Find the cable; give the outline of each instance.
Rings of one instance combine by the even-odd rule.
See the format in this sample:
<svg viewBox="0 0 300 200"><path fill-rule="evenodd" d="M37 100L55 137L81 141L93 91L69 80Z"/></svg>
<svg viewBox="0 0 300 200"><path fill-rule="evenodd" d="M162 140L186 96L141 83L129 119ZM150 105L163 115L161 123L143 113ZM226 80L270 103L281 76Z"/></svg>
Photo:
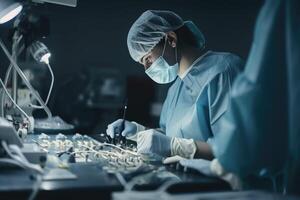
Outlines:
<svg viewBox="0 0 300 200"><path fill-rule="evenodd" d="M35 183L33 187L32 192L29 198L29 200L33 200L35 198L42 183L42 176L38 174L36 176L37 181ZM16 161L12 159L4 158L0 158L0 164L7 164L17 166L26 170L29 170L26 167L17 161Z"/></svg>
<svg viewBox="0 0 300 200"><path fill-rule="evenodd" d="M29 200L34 200L38 193L38 192L43 180L43 177L41 175L37 175L36 177L36 181L33 187L32 192L29 197Z"/></svg>
<svg viewBox="0 0 300 200"><path fill-rule="evenodd" d="M36 181L33 187L29 200L33 200L35 198L42 183L42 176L44 172L42 168L38 165L32 164L28 162L28 161L23 154L20 149L17 145L6 145L8 144L4 141L1 141L2 146L8 155L12 159L8 159L6 158L0 159L0 164L1 162L3 163L12 164L33 172L36 176Z"/></svg>
<svg viewBox="0 0 300 200"><path fill-rule="evenodd" d="M143 163L141 158L139 154L134 153L132 156L133 152L126 150L123 149L114 145L107 145L106 143L102 144L98 142L97 145L100 146L107 146L115 148L118 151L100 150L96 150L88 146L80 144L77 146L82 147L87 149L90 150L85 152L83 151L77 151L73 152L73 154L80 153L87 153L91 151L92 154L98 158L100 158L96 156L100 156L106 160L111 166L122 169L125 167L125 168L129 167L130 168L134 167L134 168L142 166ZM134 156L136 158L131 158Z"/></svg>
<svg viewBox="0 0 300 200"><path fill-rule="evenodd" d="M127 187L127 183L125 179L120 172L117 172L115 175L118 180L125 189Z"/></svg>
<svg viewBox="0 0 300 200"><path fill-rule="evenodd" d="M118 153L120 154L118 154L114 152L101 150L97 150L97 151L93 149L92 148L85 145L83 145L81 144L80 146L91 150L95 152L97 154L105 153L118 157L127 157L127 155L125 154ZM139 156L141 155L137 153L132 151L126 150L123 149L115 145L106 143L100 143L97 145L102 146L109 146L117 149L128 154L130 154L135 156Z"/></svg>
<svg viewBox="0 0 300 200"><path fill-rule="evenodd" d="M44 108L44 110L47 114L49 118L52 117L52 114L48 107L46 106L44 102L40 96L34 89L28 80L25 75L17 64L11 56L9 52L5 46L1 39L0 40L0 45L6 55L10 61L13 65L13 66L16 70L24 82L26 86L30 89L32 93L38 101Z"/></svg>
<svg viewBox="0 0 300 200"><path fill-rule="evenodd" d="M85 145L79 145L79 146L89 149L96 154L100 154L101 156L101 153L106 153L117 157L122 156L122 154L118 154L114 152L102 150L97 150L97 151L93 149L92 148Z"/></svg>
<svg viewBox="0 0 300 200"><path fill-rule="evenodd" d="M53 88L54 82L54 76L53 71L49 63L46 64L50 72L51 76L51 82L47 97L45 103L45 105L47 105L49 101L51 93ZM4 79L4 83L6 86L10 75L11 70L13 66L11 63L6 73L5 80ZM4 94L2 97L1 109L2 107L2 117L4 117ZM19 44L23 36L21 35L16 41L13 48L16 48ZM39 106L31 104L30 106L37 109L45 109L45 107L43 106ZM23 51L24 47L22 48L17 52L17 56L18 55ZM12 57L16 56L13 53Z"/></svg>
<svg viewBox="0 0 300 200"><path fill-rule="evenodd" d="M4 80L4 84L6 88L8 81L8 79L9 79L12 67L13 67L11 63L10 64L6 72L5 78ZM17 41L13 43L13 47L11 48L16 49L17 45L18 46L20 42L23 37L22 35L20 36L15 40ZM2 96L1 105L2 117L4 117L4 98L5 96L3 92ZM17 54L17 56L23 51L24 47L22 47ZM16 53L15 51L11 52L13 53L12 57L15 57L15 53Z"/></svg>
<svg viewBox="0 0 300 200"><path fill-rule="evenodd" d="M12 159L4 158L0 158L0 163L4 164L8 164L17 166L21 168L26 169L23 165L16 161Z"/></svg>
<svg viewBox="0 0 300 200"><path fill-rule="evenodd" d="M103 146L108 146L113 147L120 150L120 151L124 151L123 152L131 154L136 156L140 155L138 153L128 150L122 149L122 148L117 146L113 144L105 143L101 143L98 145Z"/></svg>
<svg viewBox="0 0 300 200"><path fill-rule="evenodd" d="M46 64L48 68L51 75L51 82L47 97L45 103L45 105L47 105L50 98L51 93L53 88L54 82L54 75L51 67L49 63L47 64ZM43 106L39 106L31 104L30 106L34 108L41 109L45 108Z"/></svg>
<svg viewBox="0 0 300 200"><path fill-rule="evenodd" d="M17 108L28 120L30 123L30 119L29 116L25 113L26 112L22 110L13 99L9 93L6 87L5 86L5 85L0 77L0 82L6 94L13 103ZM2 113L4 113L3 111L2 109Z"/></svg>
<svg viewBox="0 0 300 200"><path fill-rule="evenodd" d="M7 69L4 81L5 88L6 87L10 74L12 67L11 63L8 69ZM4 98L5 96L3 92L2 96L1 105L2 117L4 117Z"/></svg>
<svg viewBox="0 0 300 200"><path fill-rule="evenodd" d="M145 177L149 176L153 176L153 173L159 173L162 171L160 170L156 171L151 171L147 173L144 173L140 175L138 175L132 178L130 181L126 182L126 181L122 175L122 174L118 172L116 173L115 174L118 180L124 188L125 190L125 192L132 191L135 185L140 182L140 181L145 179ZM179 183L180 181L180 179L175 179L177 180L169 180L162 184L156 191L163 192L161 193L166 192L167 189L174 184Z"/></svg>
<svg viewBox="0 0 300 200"><path fill-rule="evenodd" d="M28 161L24 156L21 151L19 147L15 145L9 145L9 147L5 141L1 141L2 146L9 156L14 160L18 162L25 167L25 168L40 174L43 174L43 171L39 165L32 164L28 162ZM15 156L14 154L15 152Z"/></svg>

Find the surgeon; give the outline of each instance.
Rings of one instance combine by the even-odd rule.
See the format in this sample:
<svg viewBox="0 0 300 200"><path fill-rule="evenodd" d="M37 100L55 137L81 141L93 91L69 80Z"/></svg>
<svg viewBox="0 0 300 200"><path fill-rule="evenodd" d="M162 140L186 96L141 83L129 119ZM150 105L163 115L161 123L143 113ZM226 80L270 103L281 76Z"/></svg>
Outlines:
<svg viewBox="0 0 300 200"><path fill-rule="evenodd" d="M219 123L225 131L217 135L211 144L214 154L225 171L232 172L240 176L243 180L246 189L267 189L288 194L300 194L300 125L299 121L300 117L299 101L300 95L300 0L277 1L266 0L260 11L255 25L254 38L249 56L246 63L244 72L239 75L232 86L231 101L231 106Z"/></svg>
<svg viewBox="0 0 300 200"><path fill-rule="evenodd" d="M144 66L145 72L151 79L159 84L165 84L173 82L169 90L163 106L160 118L160 127L152 129L144 126L135 122L125 121L124 129L121 134L128 139L136 141L139 153L166 157L178 155L185 158L192 158L197 157L209 160L213 158L213 154L209 144L213 140L215 135L222 131L218 124L218 122L222 117L229 107L230 101L231 84L236 76L243 67L243 62L239 57L231 53L215 52L206 50L204 36L194 23L190 21L184 21L175 12L159 10L148 10L141 15L133 24L129 31L127 39L127 43L130 55L137 62ZM108 125L106 132L110 137L114 138L116 134L120 129L123 120L120 119Z"/></svg>

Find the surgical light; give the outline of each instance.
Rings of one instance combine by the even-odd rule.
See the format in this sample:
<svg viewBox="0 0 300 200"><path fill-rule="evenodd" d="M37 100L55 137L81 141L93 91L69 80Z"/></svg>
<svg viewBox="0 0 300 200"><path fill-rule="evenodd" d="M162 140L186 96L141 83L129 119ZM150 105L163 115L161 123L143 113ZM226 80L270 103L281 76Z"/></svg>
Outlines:
<svg viewBox="0 0 300 200"><path fill-rule="evenodd" d="M9 21L18 15L21 11L23 7L21 4L22 3L15 2L12 0L1 0L0 3L0 24L2 24Z"/></svg>
<svg viewBox="0 0 300 200"><path fill-rule="evenodd" d="M34 41L36 42L33 42L29 48L30 48L30 51L33 57L36 61L46 63L44 64L49 64L49 59L51 55L51 54L46 45L39 41Z"/></svg>

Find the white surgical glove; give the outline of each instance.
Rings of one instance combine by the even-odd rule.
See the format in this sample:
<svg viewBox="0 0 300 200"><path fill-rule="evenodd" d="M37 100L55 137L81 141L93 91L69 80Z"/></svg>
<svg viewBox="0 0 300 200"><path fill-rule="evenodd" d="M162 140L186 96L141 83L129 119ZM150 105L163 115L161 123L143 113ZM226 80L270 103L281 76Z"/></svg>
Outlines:
<svg viewBox="0 0 300 200"><path fill-rule="evenodd" d="M126 120L125 121L124 125L124 129L121 134L121 135L127 138L127 139L136 140L136 133L142 131L146 129L145 127L135 122L130 122ZM119 119L114 122L108 125L106 131L107 135L108 135L112 138L114 138L116 134L120 132L121 126L122 128L123 119Z"/></svg>
<svg viewBox="0 0 300 200"><path fill-rule="evenodd" d="M211 172L216 175L222 179L226 181L230 184L232 189L235 190L241 190L242 188L242 181L239 176L233 173L229 172L226 171L222 166L218 160L219 159L214 159L211 163L210 168Z"/></svg>
<svg viewBox="0 0 300 200"><path fill-rule="evenodd" d="M170 143L171 145L171 140L172 138L167 136L160 132L154 129L151 129L137 133L137 152L146 155L157 155L165 157L170 156L171 152Z"/></svg>
<svg viewBox="0 0 300 200"><path fill-rule="evenodd" d="M196 145L193 139L188 139L173 137L171 141L171 156L175 156L176 155L180 156L184 158L191 159L193 159L197 149Z"/></svg>
<svg viewBox="0 0 300 200"><path fill-rule="evenodd" d="M151 129L137 133L137 147L138 153L145 154L153 154L158 155L164 157L173 156L177 155L186 158L190 159L194 157L196 150L196 145L192 139L186 139L173 137L169 137L158 131L154 129Z"/></svg>

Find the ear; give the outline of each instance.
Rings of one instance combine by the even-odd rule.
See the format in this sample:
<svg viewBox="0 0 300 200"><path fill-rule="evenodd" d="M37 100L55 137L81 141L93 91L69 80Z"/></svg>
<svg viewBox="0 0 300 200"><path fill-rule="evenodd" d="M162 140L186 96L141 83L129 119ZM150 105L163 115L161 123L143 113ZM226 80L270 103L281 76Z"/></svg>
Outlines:
<svg viewBox="0 0 300 200"><path fill-rule="evenodd" d="M167 33L168 44L172 47L175 48L177 45L177 34L175 32L171 31Z"/></svg>

